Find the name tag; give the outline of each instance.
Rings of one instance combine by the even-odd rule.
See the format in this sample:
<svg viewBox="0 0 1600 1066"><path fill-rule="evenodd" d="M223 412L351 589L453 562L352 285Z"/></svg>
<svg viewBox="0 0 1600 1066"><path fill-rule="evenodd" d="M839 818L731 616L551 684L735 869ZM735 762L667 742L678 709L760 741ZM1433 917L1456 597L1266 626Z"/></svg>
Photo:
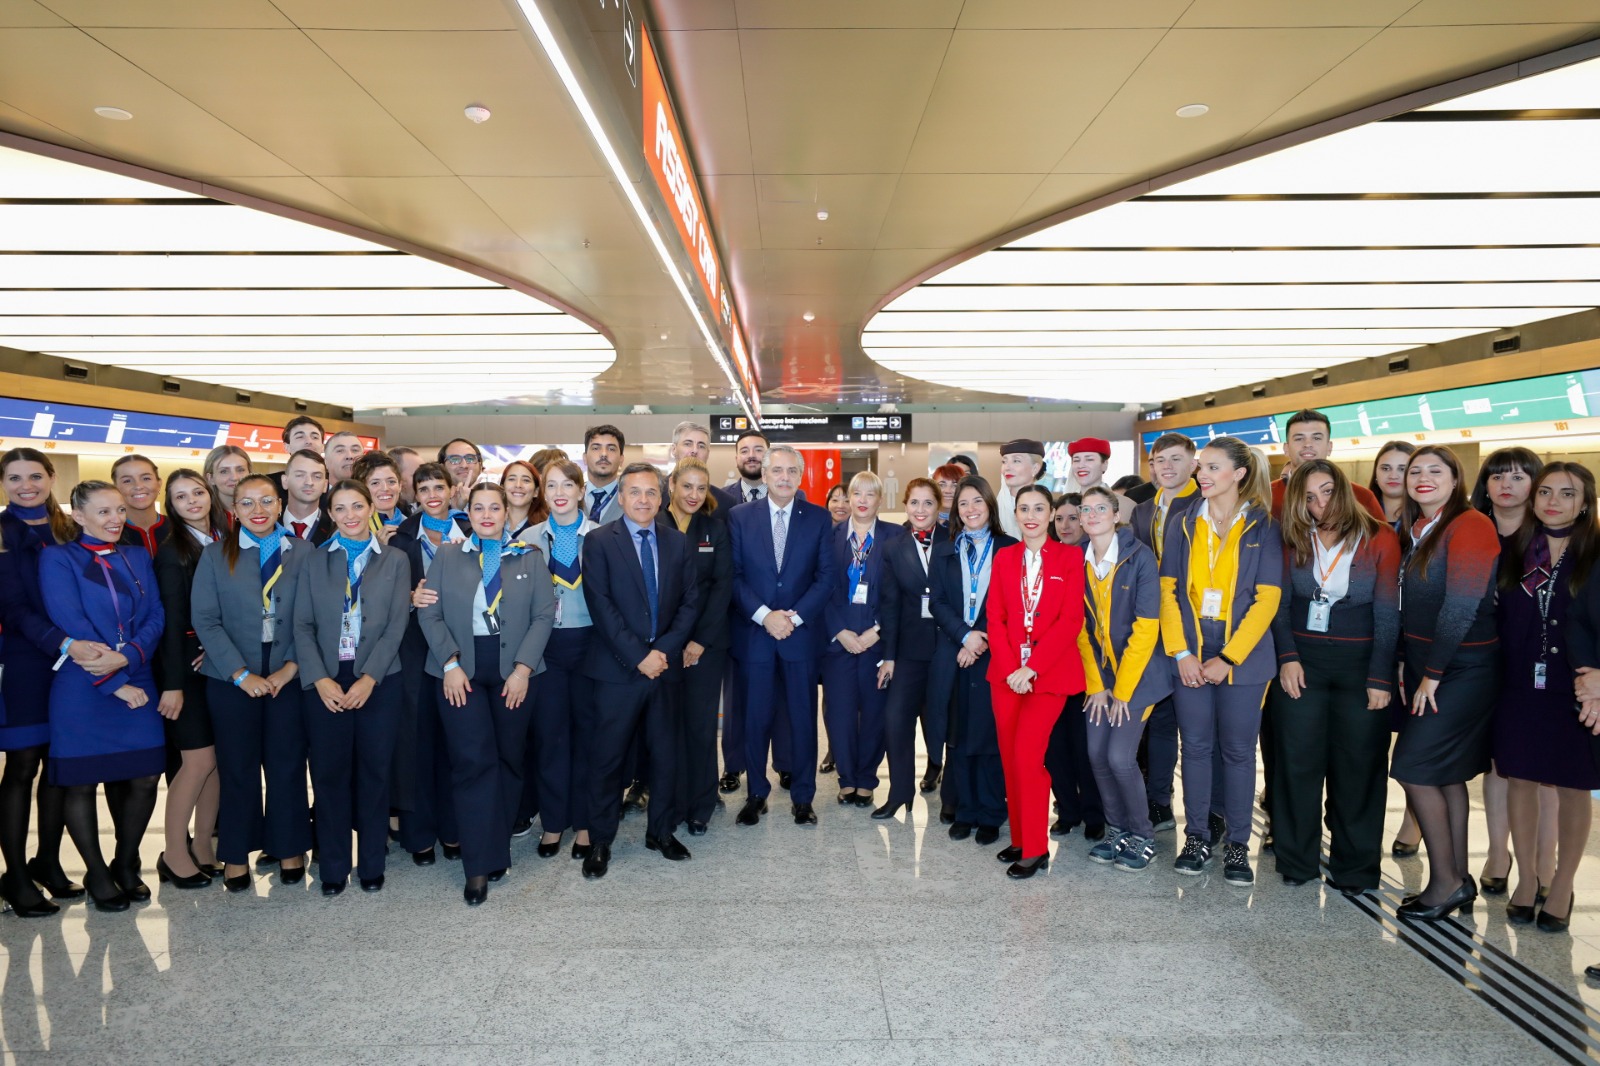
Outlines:
<svg viewBox="0 0 1600 1066"><path fill-rule="evenodd" d="M1540 662L1535 664L1533 672L1533 678L1534 688L1541 691L1546 689L1547 681L1547 663Z"/></svg>
<svg viewBox="0 0 1600 1066"><path fill-rule="evenodd" d="M1202 595L1201 618L1209 620L1215 620L1220 618L1223 601L1223 594L1221 589L1205 588Z"/></svg>
<svg viewBox="0 0 1600 1066"><path fill-rule="evenodd" d="M1308 631L1315 633L1325 633L1329 631L1332 604L1324 600L1316 599L1309 602L1307 625Z"/></svg>
<svg viewBox="0 0 1600 1066"><path fill-rule="evenodd" d="M353 612L346 612L342 616L338 650L338 658L341 662L354 660L356 656L357 639L354 629Z"/></svg>
<svg viewBox="0 0 1600 1066"><path fill-rule="evenodd" d="M261 639L262 643L271 643L275 641L275 615L263 609L262 616Z"/></svg>
<svg viewBox="0 0 1600 1066"><path fill-rule="evenodd" d="M555 616L553 625L559 629L562 619L564 596L556 595Z"/></svg>
<svg viewBox="0 0 1600 1066"><path fill-rule="evenodd" d="M1031 657L1032 648L1031 644L1023 643L1020 647L1019 651L1020 655L1020 663L1023 667L1027 665Z"/></svg>
<svg viewBox="0 0 1600 1066"><path fill-rule="evenodd" d="M851 603L855 605L865 605L868 601L868 586L864 581L855 586L852 596Z"/></svg>
<svg viewBox="0 0 1600 1066"><path fill-rule="evenodd" d="M921 597L921 617L925 619L929 619L933 618L930 606L930 595L925 592Z"/></svg>
<svg viewBox="0 0 1600 1066"><path fill-rule="evenodd" d="M709 542L698 544L698 553L714 553L714 545Z"/></svg>
<svg viewBox="0 0 1600 1066"><path fill-rule="evenodd" d="M487 611L480 613L483 619L488 633L492 635L500 634L500 624L496 613Z"/></svg>

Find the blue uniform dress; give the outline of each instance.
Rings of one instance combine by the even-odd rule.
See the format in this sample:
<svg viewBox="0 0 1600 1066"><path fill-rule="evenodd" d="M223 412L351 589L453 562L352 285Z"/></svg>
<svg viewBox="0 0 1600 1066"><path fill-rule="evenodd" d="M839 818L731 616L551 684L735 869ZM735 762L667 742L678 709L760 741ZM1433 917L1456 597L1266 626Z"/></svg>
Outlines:
<svg viewBox="0 0 1600 1066"><path fill-rule="evenodd" d="M48 617L39 583L39 559L44 547L54 543L50 525L31 526L7 510L0 513L0 533L6 549L0 553L0 624L6 635L0 649L0 751L18 751L47 744L49 737L49 697L53 676L51 667L66 636Z"/></svg>
<svg viewBox="0 0 1600 1066"><path fill-rule="evenodd" d="M165 739L151 663L163 632L164 616L151 560L144 548L106 545L84 539L69 544L46 547L40 559L40 584L51 621L71 637L98 641L121 650L130 663L125 669L97 679L69 659L58 669L49 699L50 745L49 767L52 784L66 786L127 780L160 774L166 766ZM143 707L133 709L113 694L127 683L144 689L150 699Z"/></svg>

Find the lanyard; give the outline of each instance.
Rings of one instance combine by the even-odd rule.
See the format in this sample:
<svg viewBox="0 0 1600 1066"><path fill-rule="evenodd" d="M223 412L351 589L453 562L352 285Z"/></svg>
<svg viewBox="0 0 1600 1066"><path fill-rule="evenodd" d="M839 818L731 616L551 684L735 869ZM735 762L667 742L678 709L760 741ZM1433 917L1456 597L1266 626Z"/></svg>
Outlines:
<svg viewBox="0 0 1600 1066"><path fill-rule="evenodd" d="M1317 579L1317 590L1319 597L1327 584L1329 578L1334 572L1350 544L1348 539L1340 543L1338 551L1326 568L1321 567L1320 560L1327 550L1322 547L1320 539L1313 532L1313 540L1316 557L1314 564L1314 572Z"/></svg>
<svg viewBox="0 0 1600 1066"><path fill-rule="evenodd" d="M498 569L491 579L483 585L486 596L492 590L493 594L492 601L488 602L486 613L491 616L496 614L503 595L503 583ZM484 554L481 550L477 553L480 567L480 573L484 572L485 566Z"/></svg>
<svg viewBox="0 0 1600 1066"><path fill-rule="evenodd" d="M120 599L113 577L111 565L102 554L85 546L85 550L100 568L113 604L113 610L117 627L119 648L124 642L125 628L121 610ZM130 566L129 573L135 586L142 592L137 576L133 574ZM104 554L117 557L119 553L115 549L111 549Z"/></svg>
<svg viewBox="0 0 1600 1066"><path fill-rule="evenodd" d="M992 535L985 543L982 554L972 550L974 541L967 540L967 565L969 572L969 593L966 620L969 625L975 623L978 615L978 598L980 578L993 545Z"/></svg>
<svg viewBox="0 0 1600 1066"><path fill-rule="evenodd" d="M1549 634L1549 620L1550 608L1561 566L1567 552L1563 551L1552 564L1549 577L1533 596L1541 618L1541 649L1539 659L1540 664L1546 663L1550 649Z"/></svg>
<svg viewBox="0 0 1600 1066"><path fill-rule="evenodd" d="M925 543L917 539L913 533L913 540L916 546L920 562L926 578L929 570L932 543L930 537L929 541Z"/></svg>
<svg viewBox="0 0 1600 1066"><path fill-rule="evenodd" d="M850 543L852 555L852 562L848 571L850 585L852 589L860 583L864 573L865 563L871 552L873 546L874 538L870 532L858 546L856 542L856 536L853 531L850 535Z"/></svg>
<svg viewBox="0 0 1600 1066"><path fill-rule="evenodd" d="M1111 623L1113 587L1116 570L1121 565L1120 561L1107 572L1105 579L1099 578L1091 564L1086 564L1088 584L1093 598L1092 604L1096 635L1101 649L1103 661L1116 670L1116 660L1111 639Z"/></svg>
<svg viewBox="0 0 1600 1066"><path fill-rule="evenodd" d="M264 614L272 614L272 593L276 584L283 575L284 566L280 555L276 568L271 576L262 586L262 601ZM283 552L283 547L280 543L279 553Z"/></svg>
<svg viewBox="0 0 1600 1066"><path fill-rule="evenodd" d="M1042 548L1039 555L1038 568L1031 586L1027 576L1027 553L1024 554L1024 564L1021 588L1024 624L1028 644L1032 646L1034 622L1042 595L1043 569Z"/></svg>

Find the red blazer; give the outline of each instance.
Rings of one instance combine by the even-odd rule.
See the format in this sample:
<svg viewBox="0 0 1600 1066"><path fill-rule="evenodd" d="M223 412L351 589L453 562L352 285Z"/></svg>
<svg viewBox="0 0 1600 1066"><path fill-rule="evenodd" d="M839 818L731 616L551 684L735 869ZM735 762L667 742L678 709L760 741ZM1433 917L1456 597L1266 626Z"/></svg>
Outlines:
<svg viewBox="0 0 1600 1066"><path fill-rule="evenodd" d="M1084 623L1085 561L1082 548L1047 540L1043 547L1042 571L1043 581L1033 629L1034 646L1028 664L1036 673L1033 690L1066 696L1085 691L1085 681L1078 641ZM1000 550L995 557L987 597L988 639L991 659L986 677L993 684L1004 684L1008 676L1021 666L1020 649L1026 638L1022 597L1025 545L1018 543Z"/></svg>

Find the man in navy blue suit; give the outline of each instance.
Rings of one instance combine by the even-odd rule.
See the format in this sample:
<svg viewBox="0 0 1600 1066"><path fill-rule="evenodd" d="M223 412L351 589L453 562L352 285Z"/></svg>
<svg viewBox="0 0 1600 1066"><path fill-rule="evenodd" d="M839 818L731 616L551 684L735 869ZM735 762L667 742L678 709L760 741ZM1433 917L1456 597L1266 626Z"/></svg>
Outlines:
<svg viewBox="0 0 1600 1066"><path fill-rule="evenodd" d="M763 498L767 494L763 478L763 461L770 444L764 434L758 429L746 429L737 436L735 444L736 454L736 463L739 479L727 487L713 486L711 490L718 500L718 515L726 515L734 506Z"/></svg>
<svg viewBox="0 0 1600 1066"><path fill-rule="evenodd" d="M673 527L654 522L662 502L660 474L650 463L635 463L625 467L620 480L621 519L592 530L583 539L583 592L595 629L584 664L584 675L593 680L590 780L575 785L588 788L592 850L582 866L586 879L605 877L620 818L624 759L642 714L648 745L650 802L645 845L673 861L690 859L689 851L674 835L676 760L682 654L700 614L696 562L687 538Z"/></svg>
<svg viewBox="0 0 1600 1066"><path fill-rule="evenodd" d="M742 825L755 825L766 810L771 787L767 777L767 755L773 732L775 696L780 692L787 710L792 761L791 797L795 824L813 824L817 755L816 690L821 653L828 640L824 611L835 580L835 563L830 548L832 524L827 510L796 498L805 466L799 451L787 445L769 447L762 463L766 499L733 509L728 518L733 558L735 614L731 644L745 688L745 746L748 797L736 820Z"/></svg>

